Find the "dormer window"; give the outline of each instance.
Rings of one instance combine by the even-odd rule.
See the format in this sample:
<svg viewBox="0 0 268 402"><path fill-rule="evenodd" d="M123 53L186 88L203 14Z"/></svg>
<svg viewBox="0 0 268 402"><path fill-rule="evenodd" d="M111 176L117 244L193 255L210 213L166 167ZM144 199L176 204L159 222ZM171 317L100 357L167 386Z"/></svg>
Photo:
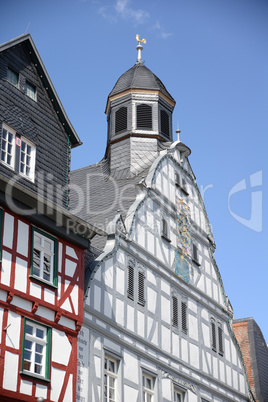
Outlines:
<svg viewBox="0 0 268 402"><path fill-rule="evenodd" d="M168 137L169 137L170 130L169 123L169 117L168 113L164 110L163 109L160 111L161 129L161 133Z"/></svg>
<svg viewBox="0 0 268 402"><path fill-rule="evenodd" d="M137 105L137 129L153 130L152 129L152 106L151 106L147 104L139 104L141 105Z"/></svg>
<svg viewBox="0 0 268 402"><path fill-rule="evenodd" d="M37 99L36 91L36 87L30 83L31 82L26 81L26 95L32 99L36 101Z"/></svg>
<svg viewBox="0 0 268 402"><path fill-rule="evenodd" d="M18 88L19 86L19 74L15 72L15 71L10 68L8 68L7 71L7 77L8 81L16 87Z"/></svg>
<svg viewBox="0 0 268 402"><path fill-rule="evenodd" d="M115 133L118 133L127 129L127 107L122 107L116 111L115 114Z"/></svg>

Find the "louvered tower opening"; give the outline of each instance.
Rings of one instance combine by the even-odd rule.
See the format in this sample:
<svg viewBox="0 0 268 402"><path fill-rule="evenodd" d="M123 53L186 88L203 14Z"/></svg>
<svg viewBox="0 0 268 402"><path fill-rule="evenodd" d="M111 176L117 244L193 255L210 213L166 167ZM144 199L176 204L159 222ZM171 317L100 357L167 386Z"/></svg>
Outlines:
<svg viewBox="0 0 268 402"><path fill-rule="evenodd" d="M122 131L127 129L127 107L122 107L116 111L115 116L115 133L118 133Z"/></svg>
<svg viewBox="0 0 268 402"><path fill-rule="evenodd" d="M218 329L218 333L219 345L219 353L222 357L224 352L223 349L223 331L221 327L219 325Z"/></svg>
<svg viewBox="0 0 268 402"><path fill-rule="evenodd" d="M137 129L141 129L152 130L152 107L149 105L145 104L141 104L137 106Z"/></svg>
<svg viewBox="0 0 268 402"><path fill-rule="evenodd" d="M161 127L161 132L168 137L169 137L169 130L170 132L169 123L169 116L167 112L163 110L160 111Z"/></svg>
<svg viewBox="0 0 268 402"><path fill-rule="evenodd" d="M212 343L212 350L216 352L217 350L216 335L216 326L214 320L212 320L211 323L211 327Z"/></svg>

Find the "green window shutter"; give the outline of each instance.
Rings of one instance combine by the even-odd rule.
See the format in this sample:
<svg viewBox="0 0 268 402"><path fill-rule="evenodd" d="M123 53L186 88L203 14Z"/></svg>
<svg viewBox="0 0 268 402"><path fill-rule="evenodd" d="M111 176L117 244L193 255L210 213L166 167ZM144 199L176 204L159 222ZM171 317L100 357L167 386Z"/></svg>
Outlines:
<svg viewBox="0 0 268 402"><path fill-rule="evenodd" d="M47 330L47 342L46 359L46 364L45 377L46 379L50 380L50 375L51 357L51 332L52 332L50 327L48 327Z"/></svg>

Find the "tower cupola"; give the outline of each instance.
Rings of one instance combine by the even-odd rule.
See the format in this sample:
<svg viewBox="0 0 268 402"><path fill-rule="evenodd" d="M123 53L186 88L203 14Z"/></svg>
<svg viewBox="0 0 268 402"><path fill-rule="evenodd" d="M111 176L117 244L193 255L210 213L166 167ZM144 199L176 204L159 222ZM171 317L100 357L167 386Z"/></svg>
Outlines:
<svg viewBox="0 0 268 402"><path fill-rule="evenodd" d="M120 76L108 97L105 114L107 114L108 132L106 155L108 157L115 143L117 148L121 145L127 148L131 158L132 142L136 143L140 142L144 144L148 151L157 152L158 142L172 142L172 114L175 104L173 97L169 93L160 79L149 69L144 64L141 58L141 52L143 48L142 43L146 43L145 39L140 40L138 34L136 38L138 42L137 48L138 52L138 56L136 64ZM110 155L112 160L114 155Z"/></svg>

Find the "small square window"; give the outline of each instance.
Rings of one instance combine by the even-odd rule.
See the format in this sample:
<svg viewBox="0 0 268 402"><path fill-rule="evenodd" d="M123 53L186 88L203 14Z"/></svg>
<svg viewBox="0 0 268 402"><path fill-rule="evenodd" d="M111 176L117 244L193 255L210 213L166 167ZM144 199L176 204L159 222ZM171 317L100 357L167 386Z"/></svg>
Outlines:
<svg viewBox="0 0 268 402"><path fill-rule="evenodd" d="M32 228L32 241L31 270L31 274L33 277L46 282L52 285L57 286L57 240L51 236L36 228Z"/></svg>
<svg viewBox="0 0 268 402"><path fill-rule="evenodd" d="M36 87L32 85L32 84L27 81L26 82L26 95L30 97L32 99L36 101L37 99L36 91Z"/></svg>
<svg viewBox="0 0 268 402"><path fill-rule="evenodd" d="M51 338L51 328L44 326L30 320L24 319L23 343L22 350L21 372L24 374L31 375L49 380L50 376L50 360Z"/></svg>
<svg viewBox="0 0 268 402"><path fill-rule="evenodd" d="M15 71L10 68L8 68L7 71L7 77L8 81L16 87L18 88L19 86L19 74L15 72Z"/></svg>

